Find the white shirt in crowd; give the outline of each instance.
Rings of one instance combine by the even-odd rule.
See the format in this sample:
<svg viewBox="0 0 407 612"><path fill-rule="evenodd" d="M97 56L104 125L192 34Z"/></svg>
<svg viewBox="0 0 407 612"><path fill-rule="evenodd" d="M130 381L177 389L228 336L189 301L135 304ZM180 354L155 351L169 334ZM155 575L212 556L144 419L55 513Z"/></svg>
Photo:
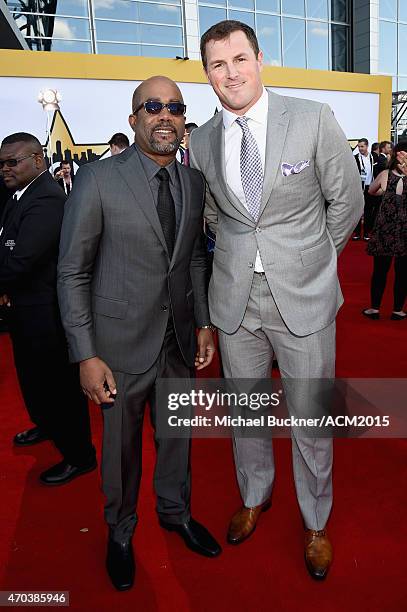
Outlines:
<svg viewBox="0 0 407 612"><path fill-rule="evenodd" d="M227 183L229 187L247 209L247 206L241 179L240 166L240 156L242 136L242 129L236 122L238 115L223 108L222 115L224 128L225 152L226 176ZM268 109L268 96L267 92L264 88L262 95L258 101L245 113L245 117L249 120L247 124L257 143L261 159L264 175L266 147L266 140ZM255 271L260 273L264 271L259 252L257 251L255 266Z"/></svg>
<svg viewBox="0 0 407 612"><path fill-rule="evenodd" d="M364 181L365 186L369 186L373 181L373 169L371 161L371 156L369 152L366 156L365 156L360 153L358 154L361 171L365 171L366 175Z"/></svg>

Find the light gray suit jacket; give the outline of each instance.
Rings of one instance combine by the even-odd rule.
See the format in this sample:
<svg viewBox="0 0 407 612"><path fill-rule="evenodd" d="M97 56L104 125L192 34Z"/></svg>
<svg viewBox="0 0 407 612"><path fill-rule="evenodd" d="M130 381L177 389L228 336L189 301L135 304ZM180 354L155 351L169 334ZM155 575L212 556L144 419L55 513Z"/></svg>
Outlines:
<svg viewBox="0 0 407 612"><path fill-rule="evenodd" d="M269 92L269 102L264 183L260 217L257 223L227 185L226 180L224 146L224 130L221 112L191 134L190 158L192 166L202 171L207 183L205 216L216 236L213 271L209 289L209 304L212 323L230 335L237 330L245 313L253 278L256 253L259 250L267 280L281 315L290 331L295 335L304 336L322 329L333 321L343 300L337 274L337 257L360 218L364 203L359 174L349 145L329 106L312 101L282 96ZM299 173L284 176L281 167L283 163L295 164L300 161L308 161L309 165ZM325 200L330 204L326 213Z"/></svg>
<svg viewBox="0 0 407 612"><path fill-rule="evenodd" d="M180 225L173 255L170 261L167 247L151 190L137 152L133 145L119 155L85 165L79 170L75 184L67 203L62 228L58 274L58 291L62 320L67 336L71 359L77 362L96 356L102 358L112 370L135 374L143 373L152 366L161 349L171 310L178 343L187 366L193 367L196 348L195 328L209 323L206 283L206 256L202 227L205 186L201 174L176 162L181 186L183 207Z"/></svg>

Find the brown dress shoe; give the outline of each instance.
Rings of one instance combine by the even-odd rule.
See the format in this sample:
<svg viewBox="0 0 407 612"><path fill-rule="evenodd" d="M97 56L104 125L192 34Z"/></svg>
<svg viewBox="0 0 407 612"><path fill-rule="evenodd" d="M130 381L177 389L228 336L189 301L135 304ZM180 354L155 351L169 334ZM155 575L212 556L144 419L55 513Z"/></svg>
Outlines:
<svg viewBox="0 0 407 612"><path fill-rule="evenodd" d="M228 543L236 545L239 544L248 538L254 531L259 517L261 513L269 509L271 505L269 500L255 507L248 508L244 506L241 507L232 518L227 535L227 539Z"/></svg>
<svg viewBox="0 0 407 612"><path fill-rule="evenodd" d="M332 561L333 554L332 547L325 530L316 531L314 530L307 530L305 536L305 560L308 570L313 578L317 580L321 580L325 579Z"/></svg>

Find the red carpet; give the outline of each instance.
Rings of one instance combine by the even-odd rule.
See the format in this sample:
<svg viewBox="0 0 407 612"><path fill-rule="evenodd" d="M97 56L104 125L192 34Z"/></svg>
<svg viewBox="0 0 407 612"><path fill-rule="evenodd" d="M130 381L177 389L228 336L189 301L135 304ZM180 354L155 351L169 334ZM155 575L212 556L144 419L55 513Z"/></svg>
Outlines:
<svg viewBox="0 0 407 612"><path fill-rule="evenodd" d="M163 532L157 525L151 484L154 454L150 427L145 428L143 481L139 507L140 521L135 538L137 581L133 591L118 594L111 586L104 570L105 535L98 473L93 472L64 487L51 489L37 483L38 473L60 459L48 442L25 450L13 449L10 441L16 432L29 426L12 368L9 339L3 335L0 339L0 392L2 411L2 426L0 436L0 566L2 573L1 590L70 590L70 609L82 611L139 610L143 612L230 611L315 611L399 612L406 610L407 540L406 514L407 496L406 440L336 440L335 445L334 484L335 502L328 529L335 549L334 563L326 583L316 583L307 575L302 556L302 525L293 486L289 440L275 440L277 473L272 509L262 517L254 537L243 545L235 548L224 543L228 521L240 502L234 474L229 440L195 440L193 444L193 512L213 533L224 546L223 554L214 560L202 558L188 551L176 535ZM405 377L407 372L407 324L387 320L391 310L391 290L387 289L381 322L363 319L359 311L368 305L371 261L364 253L364 243L348 244L340 263L341 276L346 302L338 318L338 346L337 375L345 377ZM92 411L94 439L100 449L101 417L95 407ZM47 375L44 371L44 394L47 387Z"/></svg>

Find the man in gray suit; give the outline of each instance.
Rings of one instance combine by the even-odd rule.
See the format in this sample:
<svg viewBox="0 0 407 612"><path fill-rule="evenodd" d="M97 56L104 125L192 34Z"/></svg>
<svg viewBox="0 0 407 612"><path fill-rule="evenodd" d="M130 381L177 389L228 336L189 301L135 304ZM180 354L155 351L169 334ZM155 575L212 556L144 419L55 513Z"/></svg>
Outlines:
<svg viewBox="0 0 407 612"><path fill-rule="evenodd" d="M237 378L266 378L270 376L273 356L277 357L282 377L288 379L329 379L334 377L335 357L335 317L343 300L337 276L337 259L362 212L363 202L360 181L350 147L327 104L280 96L265 90L261 81L262 56L254 31L247 25L234 21L225 21L211 27L201 38L201 55L207 77L224 109L191 135L191 166L203 171L207 184L206 217L216 236L213 271L209 292L211 322L217 326L225 376ZM306 528L305 555L308 569L314 578L324 578L332 561L332 549L325 530L332 503L332 440L301 438L295 434L292 440L294 475L298 500ZM252 534L261 513L269 507L274 477L274 466L271 440L236 437L233 442L236 469L243 505L232 519L228 534L228 542L238 544ZM307 398L288 407L300 414ZM330 204L325 213L325 198Z"/></svg>
<svg viewBox="0 0 407 612"><path fill-rule="evenodd" d="M59 300L72 360L80 363L81 385L87 396L103 408L104 428L102 474L104 492L106 496L105 518L109 526L107 569L114 586L120 590L131 588L134 578L134 562L131 539L137 521L136 506L141 474L142 427L145 404L149 403L154 427L157 413L156 390L158 378L190 378L194 368L203 369L211 362L214 351L205 284L206 262L202 225L205 185L201 174L176 162L175 155L184 133L185 109L181 93L175 83L165 77L152 77L141 84L134 92L129 122L135 134L135 143L119 155L81 167L65 212L61 239L59 269ZM190 512L190 474L189 461L190 439L160 439L156 436L157 459L154 480L160 526L179 533L189 548L202 555L214 557L222 551L206 529L192 518ZM195 326L200 328L196 350Z"/></svg>

